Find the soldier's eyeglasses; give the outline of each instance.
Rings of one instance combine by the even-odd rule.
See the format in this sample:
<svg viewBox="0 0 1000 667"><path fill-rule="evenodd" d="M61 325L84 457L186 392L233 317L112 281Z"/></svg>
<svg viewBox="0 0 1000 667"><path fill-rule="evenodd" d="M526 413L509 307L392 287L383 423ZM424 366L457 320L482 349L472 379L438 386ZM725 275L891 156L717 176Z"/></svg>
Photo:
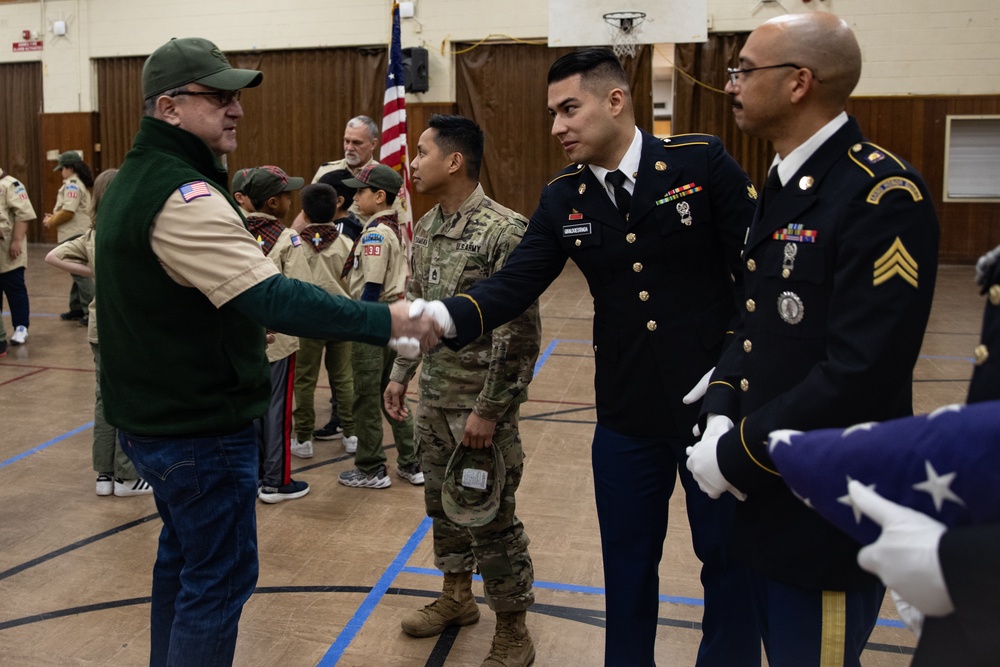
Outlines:
<svg viewBox="0 0 1000 667"><path fill-rule="evenodd" d="M241 90L229 91L194 91L183 90L173 93L172 97L185 95L192 96L201 96L209 98L220 108L228 106L234 101L239 101L241 96Z"/></svg>
<svg viewBox="0 0 1000 667"><path fill-rule="evenodd" d="M727 68L727 73L731 84L735 85L739 82L740 75L755 71L778 68L784 68L789 67L797 69L802 69L802 67L793 63L784 63L774 65L748 68Z"/></svg>

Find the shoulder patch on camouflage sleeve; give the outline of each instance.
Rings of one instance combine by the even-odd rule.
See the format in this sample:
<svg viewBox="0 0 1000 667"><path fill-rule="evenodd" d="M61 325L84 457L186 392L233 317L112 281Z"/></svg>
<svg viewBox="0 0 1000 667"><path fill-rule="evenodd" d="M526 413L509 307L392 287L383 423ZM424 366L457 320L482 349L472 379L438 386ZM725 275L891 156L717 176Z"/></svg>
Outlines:
<svg viewBox="0 0 1000 667"><path fill-rule="evenodd" d="M904 246L898 235L888 250L874 262L873 286L879 286L894 277L898 276L915 288L918 288L919 266Z"/></svg>

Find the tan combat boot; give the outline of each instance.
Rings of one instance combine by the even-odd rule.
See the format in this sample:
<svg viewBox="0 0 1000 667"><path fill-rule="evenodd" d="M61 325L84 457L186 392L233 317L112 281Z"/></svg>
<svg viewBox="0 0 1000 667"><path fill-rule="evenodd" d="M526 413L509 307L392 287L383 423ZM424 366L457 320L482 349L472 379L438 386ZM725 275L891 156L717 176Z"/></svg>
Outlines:
<svg viewBox="0 0 1000 667"><path fill-rule="evenodd" d="M498 612L496 630L490 653L480 667L526 667L534 662L535 650L529 633L525 623L526 611L519 612Z"/></svg>
<svg viewBox="0 0 1000 667"><path fill-rule="evenodd" d="M466 626L477 622L481 616L471 589L472 571L463 573L445 573L443 591L440 598L419 610L408 613L401 622L402 629L406 634L416 637L429 637L441 634L450 625Z"/></svg>

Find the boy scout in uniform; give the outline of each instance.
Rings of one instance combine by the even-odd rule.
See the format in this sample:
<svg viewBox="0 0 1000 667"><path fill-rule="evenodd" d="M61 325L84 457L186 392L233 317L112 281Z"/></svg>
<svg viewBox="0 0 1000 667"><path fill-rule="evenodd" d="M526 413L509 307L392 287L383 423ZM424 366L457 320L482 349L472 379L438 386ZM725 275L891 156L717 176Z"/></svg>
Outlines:
<svg viewBox="0 0 1000 667"><path fill-rule="evenodd" d="M390 167L376 163L364 167L355 178L344 181L347 186L357 188L354 199L363 214L370 216L361 236L354 244L350 263L343 268L342 277L347 278L351 296L357 300L393 304L404 296L406 284L406 258L401 239L398 217L391 206L402 184L402 177ZM352 363L355 379L354 413L356 433L358 440L354 469L340 474L339 482L352 487L387 488L392 484L386 472L386 458L382 442L381 394L387 384L396 352L390 348L355 343L352 347ZM424 478L414 449L412 419L407 415L404 421L389 420L397 449L397 474L414 484L424 484Z"/></svg>
<svg viewBox="0 0 1000 667"><path fill-rule="evenodd" d="M85 233L91 226L91 195L89 189L93 182L88 166L82 160L79 154L73 151L68 151L61 154L54 171L61 171L64 181L58 192L54 212L43 217L43 224L46 228L57 227L57 241L60 243ZM86 320L86 310L94 295L94 283L92 279L83 276L73 275L73 284L70 295L69 311L60 315L63 320Z"/></svg>
<svg viewBox="0 0 1000 667"><path fill-rule="evenodd" d="M233 179L233 192L243 194L241 206L254 209L247 216L244 224L263 251L285 277L308 282L311 276L299 235L284 226L283 222L291 203L291 192L303 187L305 181L299 177L288 177L284 171L274 166L263 166L239 172ZM299 338L274 332L274 340L267 348L271 384L270 405L260 421L261 486L259 497L264 503L275 503L304 496L309 492L309 484L291 478L291 407L289 398L295 378L296 353L299 348Z"/></svg>
<svg viewBox="0 0 1000 667"><path fill-rule="evenodd" d="M6 296L10 309L14 333L11 338L11 343L15 345L21 344L26 340L29 321L29 301L24 279L27 261L25 242L28 225L36 216L23 184L0 169L0 297ZM0 357L6 355L7 349L5 328L0 324Z"/></svg>
<svg viewBox="0 0 1000 667"><path fill-rule="evenodd" d="M529 540L515 512L515 494L523 472L523 454L518 425L519 407L525 400L540 346L540 321L537 301L514 320L477 339L459 353L442 346L425 355L419 385L420 395L415 436L425 476L425 505L433 523L435 565L445 574L441 598L402 619L402 629L413 637L437 636L449 625L466 625L477 622L480 615L471 588L472 573L477 567L483 578L487 603L498 615L492 649L483 666L530 665L535 651L525 623L526 611L534 601L532 564L528 549ZM524 234L527 219L487 198L478 180L483 150L483 131L470 120L457 116L433 116L418 143L418 152L411 166L416 191L436 196L439 203L418 221L413 244L412 275L406 296L411 299L442 299L464 291L501 268ZM399 357L395 362L384 399L391 416L406 415L405 388L416 372L418 361ZM450 510L458 484L462 485L461 496L482 504L489 485L500 499L485 516ZM471 471L495 470L482 485L465 479ZM458 467L465 469L461 479L456 479ZM450 487L443 498L442 485Z"/></svg>
<svg viewBox="0 0 1000 667"><path fill-rule="evenodd" d="M348 341L301 338L295 389L296 407L294 413L296 436L292 443L292 453L301 458L311 458L313 454L312 436L322 439L334 439L339 436L337 426L343 427L343 444L348 454L356 451L358 439L355 434L353 410L354 382L351 367L352 342ZM307 186L302 193L302 213L307 223L301 232L306 248L305 253L311 274L309 281L335 295L348 296L346 280L342 276L345 265L353 262L351 238L340 232L334 222L339 209L338 202L345 202L330 184L319 183ZM331 387L337 398L337 422L332 428L330 437L321 437L320 431L315 431L315 388L321 368L324 349L327 356L326 364Z"/></svg>

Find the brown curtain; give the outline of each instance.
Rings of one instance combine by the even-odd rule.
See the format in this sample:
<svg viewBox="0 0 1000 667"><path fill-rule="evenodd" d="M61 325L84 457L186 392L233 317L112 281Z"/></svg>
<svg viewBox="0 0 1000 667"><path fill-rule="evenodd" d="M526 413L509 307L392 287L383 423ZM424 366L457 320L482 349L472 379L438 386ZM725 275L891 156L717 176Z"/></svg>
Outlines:
<svg viewBox="0 0 1000 667"><path fill-rule="evenodd" d="M387 54L386 48L313 49L227 54L233 67L256 69L265 72L261 87L244 91L241 99L245 115L238 127L238 149L227 158L230 171L249 166L273 164L310 181L320 163L343 157L343 130L347 120L357 115L368 115L381 125ZM146 57L97 60L98 92L103 143L103 167L118 167L131 145L142 115L141 70Z"/></svg>
<svg viewBox="0 0 1000 667"><path fill-rule="evenodd" d="M553 61L572 50L568 48L551 49L544 45L508 44L483 44L456 57L456 112L473 119L482 127L486 136L484 161L480 179L486 193L504 205L530 217L537 205L541 188L556 173L566 166L568 158L550 133L551 121L547 111L546 73ZM653 123L652 96L652 49L644 45L634 58L626 59L625 66L632 92L638 126L651 132Z"/></svg>
<svg viewBox="0 0 1000 667"><path fill-rule="evenodd" d="M727 80L726 67L738 67L738 54L750 33L710 34L707 42L701 43L677 44L675 50L675 64L679 71L675 76L675 93L672 132L678 134L697 132L717 135L722 139L728 151L741 165L757 186L761 187L773 157L773 152L766 141L746 135L736 126L728 97L722 91ZM695 82L692 78L715 89L711 90Z"/></svg>
<svg viewBox="0 0 1000 667"><path fill-rule="evenodd" d="M46 164L40 141L40 114L43 110L42 67L40 61L0 65L0 90L6 91L0 98L0 117L3 121L0 125L0 169L23 182L39 219L28 227L28 242L39 240L41 220L47 206L42 200L42 167Z"/></svg>

